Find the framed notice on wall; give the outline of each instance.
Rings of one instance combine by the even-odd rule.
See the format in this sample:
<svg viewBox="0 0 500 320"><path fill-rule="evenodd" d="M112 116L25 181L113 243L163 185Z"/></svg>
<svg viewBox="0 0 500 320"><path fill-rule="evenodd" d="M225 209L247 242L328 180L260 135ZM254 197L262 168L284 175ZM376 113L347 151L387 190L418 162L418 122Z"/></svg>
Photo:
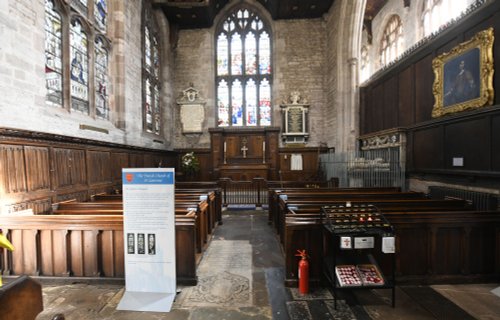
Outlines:
<svg viewBox="0 0 500 320"><path fill-rule="evenodd" d="M122 173L123 185L123 204L125 271L126 290L117 308L123 310L169 312L176 294L175 243L175 237L174 168L141 168L139 169L123 169Z"/></svg>

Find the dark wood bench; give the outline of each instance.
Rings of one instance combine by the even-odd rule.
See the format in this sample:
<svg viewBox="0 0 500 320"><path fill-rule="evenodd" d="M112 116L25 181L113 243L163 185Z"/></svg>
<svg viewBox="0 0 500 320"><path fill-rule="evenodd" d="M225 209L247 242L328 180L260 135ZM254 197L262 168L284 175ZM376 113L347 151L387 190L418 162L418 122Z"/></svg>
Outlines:
<svg viewBox="0 0 500 320"><path fill-rule="evenodd" d="M43 311L42 289L40 284L29 276L23 275L5 283L3 287L0 287L0 319L35 319L39 313Z"/></svg>
<svg viewBox="0 0 500 320"><path fill-rule="evenodd" d="M22 244L23 250L16 250L6 255L7 259L2 265L1 273L9 275L23 275L72 278L77 277L124 279L123 215L33 215L31 216L0 216L0 224L4 230L8 230L9 237L14 245ZM191 215L175 216L176 273L178 284L193 285L197 283L196 266L201 257L196 251L196 215Z"/></svg>
<svg viewBox="0 0 500 320"><path fill-rule="evenodd" d="M500 212L452 209L447 211L418 211L408 208L408 210L387 212L385 216L396 229L396 274L398 282L411 284L422 283L438 283L472 281L476 282L500 280ZM306 249L310 256L310 278L313 283L318 283L322 276L323 257L329 252L332 241L324 236L322 214L310 213L299 214L291 213L286 215L285 238L283 248L285 255L285 283L288 287L297 285L297 258L295 254L297 249ZM375 258L385 272L389 272L392 261L386 256L381 254Z"/></svg>

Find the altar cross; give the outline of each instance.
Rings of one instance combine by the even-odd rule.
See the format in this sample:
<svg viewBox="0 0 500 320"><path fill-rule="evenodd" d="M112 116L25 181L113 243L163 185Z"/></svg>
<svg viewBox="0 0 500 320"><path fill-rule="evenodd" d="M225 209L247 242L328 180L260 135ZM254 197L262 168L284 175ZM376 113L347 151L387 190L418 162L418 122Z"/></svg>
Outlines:
<svg viewBox="0 0 500 320"><path fill-rule="evenodd" d="M243 158L246 158L246 153L248 149L246 146L246 144L243 144L243 148L242 146L241 150L243 153Z"/></svg>

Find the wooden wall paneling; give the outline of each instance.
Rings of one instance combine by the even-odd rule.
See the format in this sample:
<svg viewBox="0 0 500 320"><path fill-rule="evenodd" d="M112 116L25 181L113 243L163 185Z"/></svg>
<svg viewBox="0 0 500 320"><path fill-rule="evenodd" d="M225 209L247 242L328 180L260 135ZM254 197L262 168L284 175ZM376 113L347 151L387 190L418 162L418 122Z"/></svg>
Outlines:
<svg viewBox="0 0 500 320"><path fill-rule="evenodd" d="M415 108L416 122L426 121L432 119L431 115L434 104L433 88L434 76L432 66L433 54L429 54L415 64Z"/></svg>
<svg viewBox="0 0 500 320"><path fill-rule="evenodd" d="M63 148L53 148L52 151L53 154L52 159L53 184L55 190L62 188L71 186L70 163L70 150Z"/></svg>
<svg viewBox="0 0 500 320"><path fill-rule="evenodd" d="M465 262L469 265L469 274L495 274L495 256L487 253L490 252L495 252L495 245L496 241L495 236L496 232L494 226L486 226L484 224L480 225L472 226L469 236L470 244L468 250L468 261ZM482 252L478 256L477 252Z"/></svg>
<svg viewBox="0 0 500 320"><path fill-rule="evenodd" d="M38 214L47 213L51 212L51 206L52 202L51 198L41 198L43 199L31 200L23 201L8 205L5 205L3 209L6 214L27 210L31 209L34 214Z"/></svg>
<svg viewBox="0 0 500 320"><path fill-rule="evenodd" d="M122 173L122 168L128 168L129 166L129 158L127 153L123 152L111 152L110 156L111 160L111 177L114 182L118 182L121 181Z"/></svg>
<svg viewBox="0 0 500 320"><path fill-rule="evenodd" d="M111 174L110 155L110 151L100 151L88 150L87 153L89 183L90 185L94 184L111 183Z"/></svg>
<svg viewBox="0 0 500 320"><path fill-rule="evenodd" d="M398 126L398 95L399 91L398 78L397 74L388 79L384 84L384 98L385 104L382 110L383 117L381 118L382 124L382 129L388 129L393 128Z"/></svg>
<svg viewBox="0 0 500 320"><path fill-rule="evenodd" d="M383 111L385 107L385 102L382 98L377 98L372 101L371 105L368 106L368 112L369 116L367 120L368 121L367 125L370 131L370 132L379 131L383 129L383 118L385 114ZM384 97L385 89L383 83L382 83L374 87L373 92L373 97Z"/></svg>
<svg viewBox="0 0 500 320"><path fill-rule="evenodd" d="M490 169L490 127L489 117L483 117L478 119L468 120L448 124L444 126L444 142L445 152L444 159L445 169L472 170L481 170L486 171ZM464 167L453 167L453 157L464 157Z"/></svg>
<svg viewBox="0 0 500 320"><path fill-rule="evenodd" d="M48 244L43 244L43 250L52 250L54 257L55 257L53 271L55 276L70 276L71 272L70 267L71 269L69 256L71 251L70 250L70 232L66 229L60 229L58 230L52 230L52 247L48 248Z"/></svg>
<svg viewBox="0 0 500 320"><path fill-rule="evenodd" d="M99 257L99 249L101 230L86 230L82 232L83 240L82 244L83 254L83 272L84 276L89 277L99 277L101 274L99 266L102 266L102 261ZM101 260L101 263L98 261Z"/></svg>
<svg viewBox="0 0 500 320"><path fill-rule="evenodd" d="M366 102L370 100L368 97L370 92L368 88L369 87L363 86L360 87L359 104L360 106L359 111L360 135L364 135L367 131L365 127L366 123Z"/></svg>
<svg viewBox="0 0 500 320"><path fill-rule="evenodd" d="M130 168L143 168L144 166L144 159L143 154L139 153L130 153L129 158L129 162Z"/></svg>
<svg viewBox="0 0 500 320"><path fill-rule="evenodd" d="M48 147L25 146L24 148L26 167L28 191L49 190L50 188L50 172L49 151Z"/></svg>
<svg viewBox="0 0 500 320"><path fill-rule="evenodd" d="M101 250L102 250L99 254L99 259L103 261L101 261L100 266L101 276L106 277L124 277L124 267L123 269L124 261L123 232L114 230L105 230L101 232L100 238L102 243Z"/></svg>
<svg viewBox="0 0 500 320"><path fill-rule="evenodd" d="M69 232L70 262L70 272L71 276L82 277L85 275L84 258L85 258L84 254L83 245L83 237L84 230L73 230Z"/></svg>
<svg viewBox="0 0 500 320"><path fill-rule="evenodd" d="M78 201L83 202L88 200L89 199L89 195L87 190L81 190L81 191L62 193L56 195L54 203L70 200L75 199Z"/></svg>
<svg viewBox="0 0 500 320"><path fill-rule="evenodd" d="M415 121L415 88L414 69L412 65L401 71L398 76L398 117L397 126L402 127L412 125Z"/></svg>
<svg viewBox="0 0 500 320"><path fill-rule="evenodd" d="M55 190L67 187L71 187L77 185L87 185L87 175L85 151L80 149L58 148L53 148L52 167L54 174L54 181L53 185Z"/></svg>
<svg viewBox="0 0 500 320"><path fill-rule="evenodd" d="M199 161L200 165L200 170L198 174L198 179L202 181L209 181L211 178L212 173L213 169L211 163L211 154L210 152L207 152L203 153L197 153L196 155Z"/></svg>
<svg viewBox="0 0 500 320"><path fill-rule="evenodd" d="M39 271L37 251L38 241L38 230L29 229L25 230L12 230L11 235L11 243L14 245L15 249L12 253L13 269L12 271L16 274L25 274L35 276L39 276Z"/></svg>
<svg viewBox="0 0 500 320"><path fill-rule="evenodd" d="M1 187L0 192L4 194L13 194L27 192L27 183L24 159L24 151L22 146L4 144L0 146L0 172L3 178L0 187Z"/></svg>
<svg viewBox="0 0 500 320"><path fill-rule="evenodd" d="M240 155L241 153L241 138L237 136L226 136L225 140L226 148L226 157L227 159L236 157Z"/></svg>
<svg viewBox="0 0 500 320"><path fill-rule="evenodd" d="M279 131L267 132L266 151L266 161L269 165L268 180L279 180L278 171L278 166L279 144Z"/></svg>
<svg viewBox="0 0 500 320"><path fill-rule="evenodd" d="M41 261L40 262L40 275L45 276L56 276L55 267L56 262L55 257L58 255L55 252L55 244L53 238L54 230L40 230L40 249L42 253L40 257Z"/></svg>
<svg viewBox="0 0 500 320"><path fill-rule="evenodd" d="M500 115L496 115L491 118L491 138L490 136L491 142L491 170L494 171L500 172Z"/></svg>
<svg viewBox="0 0 500 320"><path fill-rule="evenodd" d="M443 133L443 126L437 126L420 130L416 130L413 132L412 143L413 164L415 169L442 169L444 164L443 161L444 156Z"/></svg>
<svg viewBox="0 0 500 320"><path fill-rule="evenodd" d="M461 268L462 264L463 243L457 243L455 239L461 239L463 231L461 227L446 226L448 227L442 227L437 229L436 237L435 260L435 274L441 275L456 274L461 274L462 272Z"/></svg>
<svg viewBox="0 0 500 320"><path fill-rule="evenodd" d="M428 254L427 250L428 246L428 239L427 237L428 233L424 225L417 226L411 225L406 226L403 224L396 226L399 247L397 247L397 256L396 254L398 268L396 271L398 275L402 274L409 275L407 274L416 275L426 275L428 271L427 267L428 265Z"/></svg>

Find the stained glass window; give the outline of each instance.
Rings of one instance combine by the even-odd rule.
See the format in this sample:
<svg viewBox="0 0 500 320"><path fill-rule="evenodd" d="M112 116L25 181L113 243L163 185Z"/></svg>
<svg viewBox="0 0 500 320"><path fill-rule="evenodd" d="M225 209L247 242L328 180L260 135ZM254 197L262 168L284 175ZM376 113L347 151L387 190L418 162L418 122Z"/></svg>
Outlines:
<svg viewBox="0 0 500 320"><path fill-rule="evenodd" d="M259 108L260 112L259 115L260 125L266 126L271 125L271 88L268 80L265 77L261 82L259 90Z"/></svg>
<svg viewBox="0 0 500 320"><path fill-rule="evenodd" d="M48 105L63 107L62 84L62 19L60 14L55 10L53 0L46 0L45 5L45 65L46 85L47 91L46 100Z"/></svg>
<svg viewBox="0 0 500 320"><path fill-rule="evenodd" d="M71 87L71 105L72 109L89 114L88 91L88 45L87 34L82 29L81 23L77 18L72 20L70 30L70 59L71 63L70 67Z"/></svg>
<svg viewBox="0 0 500 320"><path fill-rule="evenodd" d="M98 28L98 29L105 32L106 31L107 19L107 1L105 0L94 0L94 16L96 24Z"/></svg>
<svg viewBox="0 0 500 320"><path fill-rule="evenodd" d="M216 44L217 122L217 126L271 126L271 37L267 26L256 12L248 8L241 8L233 11L221 23L217 29L216 38Z"/></svg>
<svg viewBox="0 0 500 320"><path fill-rule="evenodd" d="M218 114L218 126L229 126L229 93L228 86L225 80L220 80L217 88Z"/></svg>
<svg viewBox="0 0 500 320"><path fill-rule="evenodd" d="M106 38L107 0L81 0L65 1L45 0L45 50L46 62L45 66L46 78L46 104L63 108L70 112L80 112L96 118L110 120L109 91L109 63L110 41ZM67 96L71 98L66 101L62 98Z"/></svg>
<svg viewBox="0 0 500 320"><path fill-rule="evenodd" d="M103 47L103 41L101 38L97 38L95 42L95 80L96 78L95 93L96 116L105 119L109 119L109 104L107 91L108 83L108 54L107 50Z"/></svg>
<svg viewBox="0 0 500 320"><path fill-rule="evenodd" d="M146 132L158 135L162 134L161 112L162 112L160 97L160 85L161 81L160 76L161 64L159 39L157 34L159 29L154 19L151 3L145 1L143 13L143 120L143 125Z"/></svg>

